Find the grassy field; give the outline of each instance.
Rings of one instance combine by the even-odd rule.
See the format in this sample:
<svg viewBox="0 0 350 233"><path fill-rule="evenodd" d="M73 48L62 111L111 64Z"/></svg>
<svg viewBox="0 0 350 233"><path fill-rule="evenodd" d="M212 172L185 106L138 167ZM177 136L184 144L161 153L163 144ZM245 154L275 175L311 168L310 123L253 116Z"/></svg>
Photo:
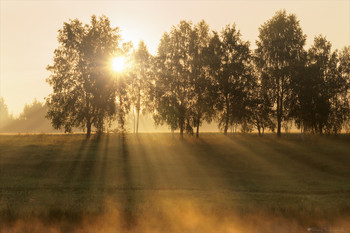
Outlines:
<svg viewBox="0 0 350 233"><path fill-rule="evenodd" d="M326 137L308 136L302 142L299 135L285 135L279 140L275 135L266 135L262 138L255 135L240 135L226 136L219 134L202 134L200 138L186 137L182 141L167 134L142 134L137 138L133 136L106 135L99 139L93 138L86 140L84 135L0 135L0 232L304 232L311 226L344 228L345 232L350 232L350 136Z"/></svg>

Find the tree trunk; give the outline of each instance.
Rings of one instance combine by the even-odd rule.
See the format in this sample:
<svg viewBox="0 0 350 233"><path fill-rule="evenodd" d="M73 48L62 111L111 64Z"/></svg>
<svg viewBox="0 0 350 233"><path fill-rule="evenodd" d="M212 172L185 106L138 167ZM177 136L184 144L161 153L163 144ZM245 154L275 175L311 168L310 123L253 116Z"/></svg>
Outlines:
<svg viewBox="0 0 350 233"><path fill-rule="evenodd" d="M278 86L277 95L278 95L277 98L277 136L280 137L281 137L281 124L282 120L283 106L283 94L284 90L283 81L285 77L283 76L277 79L277 88Z"/></svg>
<svg viewBox="0 0 350 233"><path fill-rule="evenodd" d="M119 129L123 134L124 130L124 123L125 125L124 118L124 114L122 108L123 104L123 100L121 95L119 95L119 106L118 115L119 119L118 121L119 127Z"/></svg>
<svg viewBox="0 0 350 233"><path fill-rule="evenodd" d="M228 128L229 122L229 105L228 96L225 97L226 101L226 114L225 119L226 117L225 122L224 131L224 135L227 135Z"/></svg>
<svg viewBox="0 0 350 233"><path fill-rule="evenodd" d="M196 138L199 138L199 119L197 122L196 136Z"/></svg>
<svg viewBox="0 0 350 233"><path fill-rule="evenodd" d="M86 124L87 132L86 137L89 138L91 134L91 123L89 119Z"/></svg>
<svg viewBox="0 0 350 233"><path fill-rule="evenodd" d="M258 123L257 127L258 131L258 135L261 136L260 125Z"/></svg>
<svg viewBox="0 0 350 233"><path fill-rule="evenodd" d="M282 106L281 108L282 103L280 99L280 96L277 101L277 136L280 137L281 137L281 123L282 119L281 114Z"/></svg>
<svg viewBox="0 0 350 233"><path fill-rule="evenodd" d="M141 95L140 90L141 92L140 87L139 85L138 90L138 98L137 103L136 116L137 114L136 118L137 116L136 121L136 135L138 135L139 121L140 105L140 101ZM141 86L141 83L140 84Z"/></svg>
<svg viewBox="0 0 350 233"><path fill-rule="evenodd" d="M135 111L133 111L133 132L135 135L136 132L136 130L135 127L136 129L135 124Z"/></svg>
<svg viewBox="0 0 350 233"><path fill-rule="evenodd" d="M136 117L136 135L138 135L139 121L139 116L140 110L138 107Z"/></svg>
<svg viewBox="0 0 350 233"><path fill-rule="evenodd" d="M199 138L199 133L200 121L200 117L201 119L199 112L197 115L196 130L196 138Z"/></svg>
<svg viewBox="0 0 350 233"><path fill-rule="evenodd" d="M179 108L179 121L180 135L180 139L183 139L183 134L185 127L185 111L182 105L180 105ZM183 101L180 102L183 103Z"/></svg>
<svg viewBox="0 0 350 233"><path fill-rule="evenodd" d="M98 135L102 135L103 133L104 127L104 123L103 118L101 115L99 118L99 124Z"/></svg>
<svg viewBox="0 0 350 233"><path fill-rule="evenodd" d="M303 142L304 140L304 128L302 123L300 127L301 133L301 138Z"/></svg>
<svg viewBox="0 0 350 233"><path fill-rule="evenodd" d="M281 137L281 119L278 115L277 121L278 119L277 132L277 136L280 137Z"/></svg>
<svg viewBox="0 0 350 233"><path fill-rule="evenodd" d="M183 133L184 129L183 126L180 126L180 139L183 139Z"/></svg>

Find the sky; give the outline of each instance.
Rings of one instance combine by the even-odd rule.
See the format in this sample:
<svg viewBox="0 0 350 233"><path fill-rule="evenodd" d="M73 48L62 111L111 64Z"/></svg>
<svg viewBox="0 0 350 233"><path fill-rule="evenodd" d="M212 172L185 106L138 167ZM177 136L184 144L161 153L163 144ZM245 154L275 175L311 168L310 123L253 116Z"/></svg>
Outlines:
<svg viewBox="0 0 350 233"><path fill-rule="evenodd" d="M150 52L156 54L159 41L163 33L169 31L173 25L177 25L182 20L189 20L196 23L203 19L207 22L212 30L220 31L225 25L236 23L237 28L241 31L242 39L251 41L251 48L255 48L255 42L258 36L258 28L279 10L284 9L289 13L296 14L305 35L307 35L306 48L310 47L316 35L323 34L332 44L334 49L340 49L350 44L350 0L316 1L317 0L299 1L255 1L251 0L245 1L212 1L208 0L204 1L195 0L191 1L117 1L79 1L75 0L69 1L42 1L10 1L0 0L0 97L4 98L10 113L17 117L23 109L24 105L32 103L35 98L41 101L51 93L52 89L45 81L50 73L45 69L47 65L52 64L53 52L58 46L57 37L58 31L64 23L71 19L77 18L84 23L89 23L91 15L105 15L110 19L112 26L120 28L124 41L132 41L135 47L140 40L144 40Z"/></svg>

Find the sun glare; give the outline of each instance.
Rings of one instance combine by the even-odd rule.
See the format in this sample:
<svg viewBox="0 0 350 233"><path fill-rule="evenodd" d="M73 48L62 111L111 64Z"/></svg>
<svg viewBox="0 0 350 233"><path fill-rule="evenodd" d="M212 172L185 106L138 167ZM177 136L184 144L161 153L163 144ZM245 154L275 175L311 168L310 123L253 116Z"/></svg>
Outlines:
<svg viewBox="0 0 350 233"><path fill-rule="evenodd" d="M112 61L112 69L116 72L120 72L125 69L126 65L126 62L124 57L120 56L121 57L115 57Z"/></svg>

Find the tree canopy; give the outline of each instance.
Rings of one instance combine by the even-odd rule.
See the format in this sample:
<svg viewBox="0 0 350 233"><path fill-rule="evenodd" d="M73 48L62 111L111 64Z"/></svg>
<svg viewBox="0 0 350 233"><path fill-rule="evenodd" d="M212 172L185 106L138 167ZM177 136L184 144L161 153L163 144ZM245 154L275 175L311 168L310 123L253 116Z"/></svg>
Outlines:
<svg viewBox="0 0 350 233"><path fill-rule="evenodd" d="M249 132L256 128L261 135L266 128L274 132L277 127L277 136L281 135L282 126L287 129L292 121L302 132L329 133L337 134L344 128L350 129L350 46L345 47L340 51L331 51L331 43L322 35L315 37L313 44L308 50L304 49L306 37L295 15L282 10L275 13L273 17L260 26L256 50L250 50L250 42L242 40L242 35L235 24L228 25L219 32L211 30L208 24L203 20L196 24L183 20L162 35L158 48L158 53L153 56L149 53L146 44L141 40L136 51L130 42L122 44L119 28L111 27L109 19L104 16L100 17L92 16L90 24L84 24L77 19L66 22L58 32L59 47L54 51L53 64L47 67L51 74L47 81L53 89L53 93L47 98L48 116L54 128L69 132L74 128L86 128L88 136L94 126L99 134L108 127L108 123L117 120L120 128L124 132L128 112L134 107L134 131L138 133L140 112L147 112L153 115L155 125L167 124L172 131L179 130L181 138L185 132L199 136L199 129L203 122L215 121L226 135L230 127L240 125L242 132ZM130 69L118 74L111 70L111 59L119 55L124 55L131 65ZM6 107L2 101L3 114L7 116Z"/></svg>
<svg viewBox="0 0 350 233"><path fill-rule="evenodd" d="M95 126L99 132L103 131L105 121L113 119L116 109L115 101L116 95L114 76L110 68L110 61L120 50L119 46L120 38L119 29L111 27L109 19L104 16L99 18L92 16L90 25L84 25L77 19L64 23L63 28L60 28L58 38L59 46L54 52L53 64L47 67L51 74L47 81L53 87L53 92L47 99L49 110L46 116L52 121L52 125L57 129L62 128L67 132L71 131L72 127L86 127L88 137L91 132L91 126Z"/></svg>
<svg viewBox="0 0 350 233"><path fill-rule="evenodd" d="M284 9L283 11L279 11L269 20L262 25L259 29L259 38L256 43L258 48L257 48L256 52L260 60L258 64L262 73L264 73L263 78L267 80L263 82L268 86L268 89L271 89L269 98L272 100L275 105L275 111L277 119L277 135L281 136L281 131L282 121L287 119L289 109L288 102L291 92L291 80L295 72L301 61L302 56L304 52L304 48L306 37L303 33L296 16L293 14L288 15Z"/></svg>

